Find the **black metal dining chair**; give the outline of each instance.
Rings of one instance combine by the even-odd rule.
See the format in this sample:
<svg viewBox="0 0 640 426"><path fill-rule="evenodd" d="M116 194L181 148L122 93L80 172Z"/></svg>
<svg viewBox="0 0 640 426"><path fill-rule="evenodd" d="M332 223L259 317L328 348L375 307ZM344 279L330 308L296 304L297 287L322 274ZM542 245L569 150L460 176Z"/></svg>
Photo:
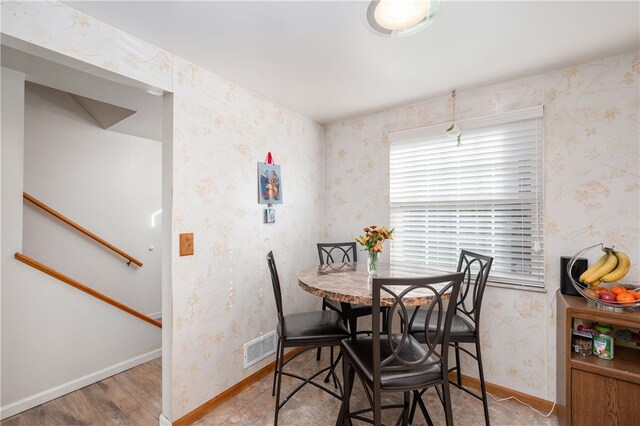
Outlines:
<svg viewBox="0 0 640 426"><path fill-rule="evenodd" d="M324 386L311 380L326 372L333 376L335 384L339 382L334 371L335 365L333 354L333 346L339 346L341 340L351 336L338 313L330 310L308 312L284 315L280 282L272 250L267 255L267 260L270 272L278 318L277 330L278 340L276 356L276 365L272 395L276 395L274 425L278 425L278 413L287 401L305 385L309 384L317 387L338 399L342 399L342 391L338 385L339 394ZM304 352L321 347L332 347L329 366L321 369L309 377L303 377L294 373L284 371L284 366ZM303 381L295 388L280 403L280 396L282 376L292 377ZM284 349L288 347L303 347L304 349L284 361Z"/></svg>
<svg viewBox="0 0 640 426"><path fill-rule="evenodd" d="M318 243L317 247L320 264L323 265L329 263L357 262L356 242L345 242L343 243ZM350 320L351 331L357 334L357 319L361 317L371 315L371 306L359 304L350 304L350 318L344 318L341 303L323 297L322 310L330 309L339 313L345 320ZM321 355L321 348L318 348L316 359L319 360Z"/></svg>
<svg viewBox="0 0 640 426"><path fill-rule="evenodd" d="M450 383L482 401L486 425L490 424L488 404L482 362L480 343L480 316L483 297L493 259L492 257L465 250L461 250L457 271L465 273L452 321L451 332L451 344L454 349L456 364L448 370L451 372L456 371L456 381ZM461 350L477 361L481 394L474 393L462 384L460 354ZM427 313L424 309L419 309L410 328L409 332L420 341L424 333L424 326L428 323L429 330L434 331L436 326L435 317L431 317L429 322L425 322L424 319ZM421 401L420 397L421 393L416 392L410 416L412 422L417 403ZM475 347L475 354L460 345L462 343L473 343Z"/></svg>
<svg viewBox="0 0 640 426"><path fill-rule="evenodd" d="M448 351L441 348L448 348L450 331L454 310L446 309L445 302L448 298L457 299L463 274L459 272L435 277L407 278L372 278L372 335L342 340L344 396L337 424L350 424L352 418L377 425L381 424L382 409L403 408L397 423L408 424L411 392L433 387L442 387L443 402L447 426L453 424L448 375ZM417 292L423 297L431 297L430 305L422 309L425 313L424 320L426 325L433 317L437 326L435 331L425 331L422 344L403 327L400 333L380 333L381 298L390 298L390 302L383 303L388 307L387 330L395 330L394 321L400 322L400 313L412 323L414 308L405 305L406 298L415 297ZM356 374L363 386L371 408L351 411L349 402ZM393 404L382 406L382 392L403 392L403 405ZM425 417L431 422L428 413L424 407ZM370 411L373 418L364 417Z"/></svg>

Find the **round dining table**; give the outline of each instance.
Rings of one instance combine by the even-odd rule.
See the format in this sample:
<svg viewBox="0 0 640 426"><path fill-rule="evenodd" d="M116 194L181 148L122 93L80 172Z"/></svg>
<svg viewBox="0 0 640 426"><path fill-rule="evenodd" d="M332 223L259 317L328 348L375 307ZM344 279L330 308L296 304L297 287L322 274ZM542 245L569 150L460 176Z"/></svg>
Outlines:
<svg viewBox="0 0 640 426"><path fill-rule="evenodd" d="M372 305L372 281L374 277L369 275L366 262L346 262L342 263L329 263L305 269L298 274L298 283L301 288L314 295L336 301L341 303L343 315L349 321L351 329L355 329L354 319L351 313L351 304L357 304ZM429 304L433 298L433 291L416 289L403 297L402 301L405 306L416 306ZM426 275L407 273L406 269L400 268L393 269L389 264L379 264L375 278L404 278ZM381 307L391 306L398 300L391 295L381 292L380 303ZM405 289L400 286L390 286L389 289L399 294ZM448 294L443 294L443 300L448 300ZM431 276L444 274L440 273L428 274ZM432 286L438 290L437 285ZM446 283L439 286L444 287Z"/></svg>

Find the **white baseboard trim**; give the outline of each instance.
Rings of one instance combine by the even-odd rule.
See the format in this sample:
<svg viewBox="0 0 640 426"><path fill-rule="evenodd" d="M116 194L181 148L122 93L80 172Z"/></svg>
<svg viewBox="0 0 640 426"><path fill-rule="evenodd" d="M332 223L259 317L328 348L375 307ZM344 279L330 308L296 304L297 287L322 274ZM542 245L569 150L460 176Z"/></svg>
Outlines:
<svg viewBox="0 0 640 426"><path fill-rule="evenodd" d="M66 394L104 379L161 356L161 348L143 354L106 368L44 391L7 405L0 408L0 419L4 419Z"/></svg>
<svg viewBox="0 0 640 426"><path fill-rule="evenodd" d="M172 422L165 416L162 413L159 418L159 426L172 426Z"/></svg>

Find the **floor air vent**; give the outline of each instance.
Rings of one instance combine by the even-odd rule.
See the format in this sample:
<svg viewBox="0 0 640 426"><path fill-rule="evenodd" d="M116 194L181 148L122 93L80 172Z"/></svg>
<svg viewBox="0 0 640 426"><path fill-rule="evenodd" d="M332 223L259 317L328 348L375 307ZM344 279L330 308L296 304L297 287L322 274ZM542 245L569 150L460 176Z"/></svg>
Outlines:
<svg viewBox="0 0 640 426"><path fill-rule="evenodd" d="M244 345L244 367L245 369L275 352L276 346L276 334L274 330L259 337L249 342Z"/></svg>

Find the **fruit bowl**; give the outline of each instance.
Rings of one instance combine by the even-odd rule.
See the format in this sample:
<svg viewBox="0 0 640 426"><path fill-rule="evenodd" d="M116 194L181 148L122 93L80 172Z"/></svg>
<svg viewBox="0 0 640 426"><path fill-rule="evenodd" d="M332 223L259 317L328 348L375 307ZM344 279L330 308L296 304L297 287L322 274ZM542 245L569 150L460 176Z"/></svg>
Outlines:
<svg viewBox="0 0 640 426"><path fill-rule="evenodd" d="M573 277L571 272L577 259L586 253L598 247L605 253L614 250L605 247L603 243L599 243L584 249L572 257L567 266L567 274L576 290L585 298L594 302L599 305L609 308L625 309L634 309L640 307L640 300L620 302L615 300L604 300L593 296L589 290L596 291L606 289L607 292L615 287L621 287L625 289L634 289L640 292L640 285L624 284L616 282L603 283L592 287L577 280Z"/></svg>

